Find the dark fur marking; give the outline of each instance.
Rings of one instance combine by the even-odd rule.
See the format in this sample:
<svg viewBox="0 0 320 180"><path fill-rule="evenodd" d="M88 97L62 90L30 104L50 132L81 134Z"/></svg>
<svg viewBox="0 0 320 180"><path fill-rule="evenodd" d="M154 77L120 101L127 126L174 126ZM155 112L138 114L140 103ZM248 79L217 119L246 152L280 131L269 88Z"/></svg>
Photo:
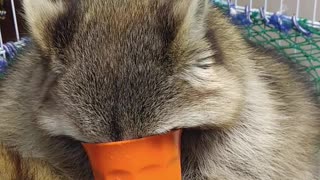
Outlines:
<svg viewBox="0 0 320 180"><path fill-rule="evenodd" d="M64 4L68 7L66 9L66 13L63 14L58 17L55 23L52 28L52 34L51 34L53 42L53 45L56 49L59 58L61 55L63 58L63 49L65 49L72 41L75 33L77 32L79 24L77 23L80 19L80 15L78 11L79 9L80 2L79 2L75 0L72 0ZM62 58L61 59L62 61L66 61Z"/></svg>
<svg viewBox="0 0 320 180"><path fill-rule="evenodd" d="M224 59L224 55L221 53L223 52L221 48L217 43L215 39L216 39L216 35L213 31L212 29L208 29L206 35L207 40L210 42L211 48L215 53L214 56L214 63L217 64L221 65L224 64L223 59Z"/></svg>

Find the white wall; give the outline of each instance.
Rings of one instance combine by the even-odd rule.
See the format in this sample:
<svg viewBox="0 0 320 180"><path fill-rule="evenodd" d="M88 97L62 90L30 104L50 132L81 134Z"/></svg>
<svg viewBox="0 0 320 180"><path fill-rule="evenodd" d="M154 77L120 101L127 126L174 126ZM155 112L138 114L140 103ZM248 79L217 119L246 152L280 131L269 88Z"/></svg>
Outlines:
<svg viewBox="0 0 320 180"><path fill-rule="evenodd" d="M313 20L314 5L316 1L317 2L316 11L316 16L315 21L320 21L320 0L300 0L299 13L299 17L307 18L311 20ZM284 13L291 16L296 14L297 2L298 0L282 0L283 2L283 7ZM267 11L272 12L276 12L280 10L280 8L281 0L266 0L268 5L267 7ZM261 7L264 6L265 0L252 0L253 6L255 8ZM237 0L238 4L242 6L250 4L250 0ZM235 0L231 1L235 2Z"/></svg>

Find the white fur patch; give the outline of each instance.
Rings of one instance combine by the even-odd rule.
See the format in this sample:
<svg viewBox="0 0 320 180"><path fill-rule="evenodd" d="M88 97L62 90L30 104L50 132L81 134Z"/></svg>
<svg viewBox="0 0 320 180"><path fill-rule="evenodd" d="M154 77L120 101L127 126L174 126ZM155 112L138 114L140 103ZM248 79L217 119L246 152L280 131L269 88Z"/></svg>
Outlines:
<svg viewBox="0 0 320 180"><path fill-rule="evenodd" d="M78 140L85 141L87 140L81 135L81 134L75 126L75 125L70 122L72 121L68 121L65 116L60 115L56 115L52 116L43 115L39 117L39 122L41 127L49 132L50 134L58 136L60 135L64 135L72 137Z"/></svg>
<svg viewBox="0 0 320 180"><path fill-rule="evenodd" d="M65 11L64 4L61 0L57 0L56 2L53 2L49 0L24 0L23 3L24 8L26 17L26 19L36 40L44 47L45 47L45 45L42 39L46 32L46 24L53 20Z"/></svg>

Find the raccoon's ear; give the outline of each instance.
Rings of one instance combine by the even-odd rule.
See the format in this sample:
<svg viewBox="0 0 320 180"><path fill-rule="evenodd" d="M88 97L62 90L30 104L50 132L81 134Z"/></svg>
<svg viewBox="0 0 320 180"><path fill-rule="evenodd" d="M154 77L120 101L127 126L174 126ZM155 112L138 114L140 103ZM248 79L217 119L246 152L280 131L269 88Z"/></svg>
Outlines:
<svg viewBox="0 0 320 180"><path fill-rule="evenodd" d="M188 38L196 39L201 38L204 36L206 28L206 22L207 16L209 9L209 0L190 0L189 2L189 6L186 8L184 4L181 3L181 8L183 13L185 10L184 17L182 25L179 30L182 34L190 36Z"/></svg>
<svg viewBox="0 0 320 180"><path fill-rule="evenodd" d="M63 14L65 10L65 8L64 4L62 0L23 0L24 11L25 13L25 17L32 35L35 40L41 47L45 49L49 48L48 42L50 41L50 32L47 31L50 29L49 25L52 24L57 21L59 16Z"/></svg>
<svg viewBox="0 0 320 180"><path fill-rule="evenodd" d="M184 14L182 21L181 26L179 26L178 31L171 47L172 54L179 64L183 66L187 64L194 64L200 67L207 67L213 64L214 58L213 60L214 53L212 48L206 37L208 29L208 14L210 10L210 4L208 0L181 0L185 2L188 1L189 3L187 9L185 4L181 3L180 10L178 16ZM177 66L178 69L181 66Z"/></svg>

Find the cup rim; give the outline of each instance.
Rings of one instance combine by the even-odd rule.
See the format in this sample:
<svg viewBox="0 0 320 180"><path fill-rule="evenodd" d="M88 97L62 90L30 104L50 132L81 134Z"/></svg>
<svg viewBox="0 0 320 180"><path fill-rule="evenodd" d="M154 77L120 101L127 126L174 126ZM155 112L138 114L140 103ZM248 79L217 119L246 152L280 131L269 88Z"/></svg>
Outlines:
<svg viewBox="0 0 320 180"><path fill-rule="evenodd" d="M182 132L182 130L180 129L176 130L173 130L162 134L146 136L146 137L136 139L132 139L121 141L110 142L102 143L82 143L82 145L87 146L94 146L98 147L105 146L122 145L129 143L141 142L143 141L150 140L154 138L159 137L157 138L168 136L174 136L175 134L180 135Z"/></svg>

